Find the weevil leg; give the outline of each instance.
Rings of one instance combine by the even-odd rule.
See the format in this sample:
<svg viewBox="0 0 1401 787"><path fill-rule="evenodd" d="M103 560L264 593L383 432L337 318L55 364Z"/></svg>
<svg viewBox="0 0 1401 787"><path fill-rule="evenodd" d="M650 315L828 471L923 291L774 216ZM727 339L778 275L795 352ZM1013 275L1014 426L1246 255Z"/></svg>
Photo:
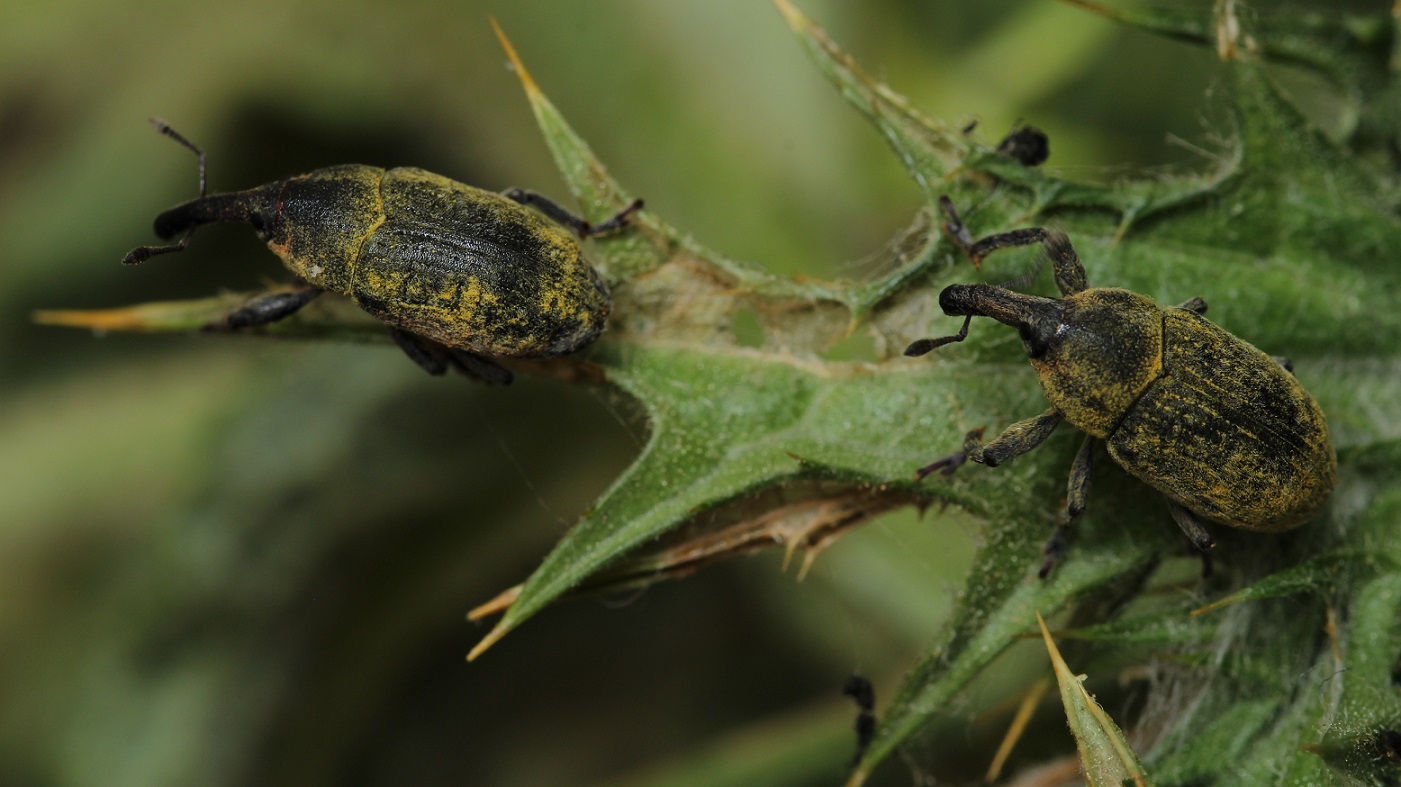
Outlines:
<svg viewBox="0 0 1401 787"><path fill-rule="evenodd" d="M1086 435L1073 462L1067 488L1067 525L1072 527L1084 511L1088 494L1090 473L1092 466L1093 451L1097 441L1093 436Z"/></svg>
<svg viewBox="0 0 1401 787"><path fill-rule="evenodd" d="M874 688L868 678L853 674L843 687L843 695L851 697L858 707L858 713L853 726L856 734L856 751L848 766L853 768L858 764L873 740L877 720L874 714L875 701Z"/></svg>
<svg viewBox="0 0 1401 787"><path fill-rule="evenodd" d="M323 291L312 286L293 291L273 293L256 297L228 316L226 321L229 328L236 329L260 326L283 319L298 311L320 295Z"/></svg>
<svg viewBox="0 0 1401 787"><path fill-rule="evenodd" d="M962 342L967 338L969 326L973 315L968 315L958 333L946 337L921 339L911 343L904 351L904 355L911 357L921 356L941 346L951 343Z"/></svg>
<svg viewBox="0 0 1401 787"><path fill-rule="evenodd" d="M591 237L609 234L621 230L627 226L630 215L643 208L645 202L640 198L636 198L630 204L610 218L600 223L587 227L584 231L584 237Z"/></svg>
<svg viewBox="0 0 1401 787"><path fill-rule="evenodd" d="M412 360L429 374L435 376L444 375L447 369L447 363L440 353L436 352L431 344L417 335L395 328L386 326L389 334L393 339L398 347Z"/></svg>
<svg viewBox="0 0 1401 787"><path fill-rule="evenodd" d="M482 356L457 348L447 346L435 341L401 329L386 326L391 336L403 352L430 375L441 376L451 367L468 377L488 384L509 385L513 379L512 373Z"/></svg>
<svg viewBox="0 0 1401 787"><path fill-rule="evenodd" d="M1081 292L1088 288L1087 276L1083 266L1067 235L1059 231L1052 231L1047 234L1042 246L1052 261L1055 282L1061 294L1067 296Z"/></svg>
<svg viewBox="0 0 1401 787"><path fill-rule="evenodd" d="M582 239L614 232L626 226L629 215L643 208L643 201L637 198L625 208L610 218L596 225L575 214L546 197L537 193L512 187L504 192L504 196L523 205L534 208L556 222L575 230Z"/></svg>
<svg viewBox="0 0 1401 787"><path fill-rule="evenodd" d="M1169 508L1172 517L1198 551L1204 553L1214 546L1214 540L1199 517L1192 512L1178 504L1170 501Z"/></svg>
<svg viewBox="0 0 1401 787"><path fill-rule="evenodd" d="M1058 525L1052 535L1043 546L1043 562L1038 572L1038 578L1043 580L1047 579L1052 569L1064 556L1068 548L1069 524L1062 523Z"/></svg>
<svg viewBox="0 0 1401 787"><path fill-rule="evenodd" d="M979 265L986 256L999 249L1026 246L1040 243L1053 265L1055 282L1062 295L1072 295L1088 288L1086 273L1077 253L1065 233L1037 227L1019 229L991 235L974 240L949 198L943 195L938 201L946 216L944 232L955 241L975 265Z"/></svg>
<svg viewBox="0 0 1401 787"><path fill-rule="evenodd" d="M1285 356L1271 356L1274 361L1292 375L1294 373L1294 369L1291 359Z"/></svg>
<svg viewBox="0 0 1401 787"><path fill-rule="evenodd" d="M448 351L451 361L456 369L464 375L488 384L509 385L514 380L511 372L485 357L457 348L448 347Z"/></svg>
<svg viewBox="0 0 1401 787"><path fill-rule="evenodd" d="M995 467L1030 451L1046 440L1061 421L1061 414L1053 408L1042 414L1013 424L990 443L983 445L979 439L971 434L965 443L964 450L972 461L991 467Z"/></svg>
<svg viewBox="0 0 1401 787"><path fill-rule="evenodd" d="M1091 467L1096 438L1087 434L1072 464L1067 489L1067 504L1064 523L1060 524L1043 548L1044 561L1038 573L1039 578L1046 579L1052 568L1063 556L1066 549L1069 532L1084 511L1088 494Z"/></svg>
<svg viewBox="0 0 1401 787"><path fill-rule="evenodd" d="M1208 306L1205 300L1200 297L1193 297L1179 305L1178 308L1194 312L1200 315L1205 315L1208 310Z"/></svg>
<svg viewBox="0 0 1401 787"><path fill-rule="evenodd" d="M1028 452L1045 441L1060 422L1061 416L1056 410L1052 409L1041 415L1015 423L1008 428L990 443L984 445L981 439L984 431L981 427L967 433L962 450L941 458L917 471L916 475L919 480L939 470L944 475L950 475L968 459L990 467L995 467Z"/></svg>
<svg viewBox="0 0 1401 787"><path fill-rule="evenodd" d="M967 461L968 455L966 451L961 449L948 455L944 456L917 470L916 475L917 479L922 479L937 471L942 475L947 476L951 475ZM984 432L984 428L980 427L969 432L965 436L965 446L972 441L980 440Z"/></svg>

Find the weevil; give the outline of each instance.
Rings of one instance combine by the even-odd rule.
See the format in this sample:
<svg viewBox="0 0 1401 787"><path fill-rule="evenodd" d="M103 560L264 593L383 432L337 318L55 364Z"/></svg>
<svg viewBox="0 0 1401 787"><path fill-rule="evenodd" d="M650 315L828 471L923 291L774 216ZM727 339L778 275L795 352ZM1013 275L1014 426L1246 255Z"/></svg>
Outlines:
<svg viewBox="0 0 1401 787"><path fill-rule="evenodd" d="M996 149L997 153L1008 157L1027 167L1035 167L1045 162L1050 154L1048 136L1041 130L1029 125L1018 125L1003 138Z"/></svg>
<svg viewBox="0 0 1401 787"><path fill-rule="evenodd" d="M1206 301L1195 297L1178 306L1164 308L1142 295L1117 288L1090 288L1081 261L1065 233L1033 227L973 239L948 197L941 197L945 232L975 264L997 249L1040 244L1051 261L1060 298L1039 297L988 284L954 284L943 288L938 301L944 314L966 318L957 334L912 342L904 354L916 357L944 345L965 340L973 316L989 317L1017 329L1050 408L1040 415L1014 424L985 445L980 428L969 433L961 450L917 470L920 479L937 470L948 476L968 459L991 467L1007 462L1039 446L1063 420L1086 434L1071 467L1065 516L1047 545L1040 575L1043 579L1065 550L1068 531L1085 508L1093 450L1101 441L1117 464L1167 497L1171 516L1202 555L1215 544L1205 523L1265 532L1292 529L1318 514L1336 481L1336 459L1320 407L1293 375L1287 359L1270 356L1205 319Z"/></svg>
<svg viewBox="0 0 1401 787"><path fill-rule="evenodd" d="M286 318L326 291L342 294L385 324L400 349L432 375L441 375L450 366L485 382L509 383L512 375L491 359L555 357L577 351L597 339L610 311L610 289L582 253L578 241L620 229L643 203L639 199L607 221L594 226L538 194L516 189L497 194L416 168L385 169L357 164L328 167L242 191L207 195L205 152L160 120L152 120L158 131L197 154L199 162L199 197L157 215L154 232L165 241L185 233L176 244L136 247L122 261L134 265L157 255L185 250L196 227L213 222L247 222L298 279L297 289L257 297L226 317L229 329L253 327Z"/></svg>

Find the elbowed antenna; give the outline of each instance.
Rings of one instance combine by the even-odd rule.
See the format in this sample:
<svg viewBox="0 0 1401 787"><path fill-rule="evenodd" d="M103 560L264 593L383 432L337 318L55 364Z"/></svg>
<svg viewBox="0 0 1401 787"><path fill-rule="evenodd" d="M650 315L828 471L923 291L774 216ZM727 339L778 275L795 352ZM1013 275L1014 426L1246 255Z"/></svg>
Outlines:
<svg viewBox="0 0 1401 787"><path fill-rule="evenodd" d="M239 195L217 195L212 198L207 197L207 173L205 153L198 147L160 118L151 118L150 122L160 134L170 138L197 155L198 162L199 182L199 198L160 214L155 223L156 235L166 240L183 231L187 233L177 243L163 246L144 246L133 249L122 260L123 264L138 264L153 256L180 251L187 247L194 227L210 221L229 220L246 220L248 214L246 208L240 217L225 219L224 216L237 216L229 198Z"/></svg>

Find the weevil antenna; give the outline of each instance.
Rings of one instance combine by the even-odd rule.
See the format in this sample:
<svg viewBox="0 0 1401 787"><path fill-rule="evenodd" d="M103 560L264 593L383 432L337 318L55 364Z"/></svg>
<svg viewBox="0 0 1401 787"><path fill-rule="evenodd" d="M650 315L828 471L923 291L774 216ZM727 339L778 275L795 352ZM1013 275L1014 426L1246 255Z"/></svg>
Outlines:
<svg viewBox="0 0 1401 787"><path fill-rule="evenodd" d="M149 118L150 122L158 132L174 140L196 154L198 161L199 191L199 198L203 199L207 194L207 166L206 155L202 149L194 144L163 120L159 118Z"/></svg>
<svg viewBox="0 0 1401 787"><path fill-rule="evenodd" d="M196 154L198 160L199 200L205 199L207 192L207 162L205 152L160 118L149 118L150 122L157 132L172 139ZM141 263L153 256L180 251L187 247L195 227L191 226L177 243L161 246L144 246L133 249L122 260L123 264L132 265Z"/></svg>
<svg viewBox="0 0 1401 787"><path fill-rule="evenodd" d="M921 356L937 348L951 343L962 342L967 338L969 326L973 315L969 314L966 318L960 330L956 334L937 338L928 338L914 341L905 349L904 354L909 357Z"/></svg>

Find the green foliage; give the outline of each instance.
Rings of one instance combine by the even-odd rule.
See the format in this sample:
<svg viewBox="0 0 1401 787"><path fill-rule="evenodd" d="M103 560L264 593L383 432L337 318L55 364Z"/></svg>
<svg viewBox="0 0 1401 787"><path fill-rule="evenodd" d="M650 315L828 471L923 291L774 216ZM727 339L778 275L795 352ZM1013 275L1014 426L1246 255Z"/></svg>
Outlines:
<svg viewBox="0 0 1401 787"><path fill-rule="evenodd" d="M526 367L562 379L602 380L631 397L646 415L647 439L638 457L553 546L473 656L575 589L643 585L781 537L791 549L818 551L856 523L895 508L962 509L978 519L981 543L952 618L882 708L877 736L851 777L858 784L896 751L935 732L981 711L979 688L1013 645L1035 631L1037 614L1061 623L1070 662L1139 675L1147 699L1133 719L1118 719L1155 784L1366 784L1382 782L1396 765L1376 755L1376 732L1401 727L1401 693L1392 674L1401 650L1401 488L1401 406L1395 350L1401 343L1396 172L1399 93L1392 60L1396 29L1390 16L1250 12L1231 2L1191 12L1115 12L1123 22L1213 47L1221 63L1219 90L1229 95L1229 130L1203 173L1089 184L1018 165L975 137L923 116L906 99L867 74L799 11L780 1L782 14L821 71L888 144L926 202L891 270L864 282L785 278L712 252L647 211L634 232L595 242L592 253L614 287L614 321L604 339L582 357ZM1303 529L1278 537L1217 531L1216 574L1198 582L1176 557L1186 550L1162 503L1100 457L1087 510L1065 560L1047 582L1035 580L1042 542L1053 524L1075 441L1065 434L1009 466L916 482L912 470L957 445L970 427L1000 427L1043 409L1012 332L978 324L968 341L917 360L898 355L910 340L950 330L933 297L948 282L1011 279L1030 258L1003 253L974 271L928 220L940 195L952 195L977 235L1028 224L1058 223L1074 238L1093 284L1134 289L1167 304L1204 296L1216 322L1269 352L1287 354L1326 412L1339 455L1340 483L1327 513ZM567 182L591 218L605 217L631 200L517 62L535 116ZM181 333L217 323L240 299L224 297L86 315L48 314L51 321ZM1316 71L1354 112L1326 129L1280 90L1269 68L1273 61ZM381 341L372 324L331 302L266 329L284 336ZM1079 701L1061 676L1072 725L1090 718L1117 752L1123 737L1094 704ZM738 527L749 540L687 559L678 552ZM841 359L832 348L854 336L872 349L867 360Z"/></svg>

